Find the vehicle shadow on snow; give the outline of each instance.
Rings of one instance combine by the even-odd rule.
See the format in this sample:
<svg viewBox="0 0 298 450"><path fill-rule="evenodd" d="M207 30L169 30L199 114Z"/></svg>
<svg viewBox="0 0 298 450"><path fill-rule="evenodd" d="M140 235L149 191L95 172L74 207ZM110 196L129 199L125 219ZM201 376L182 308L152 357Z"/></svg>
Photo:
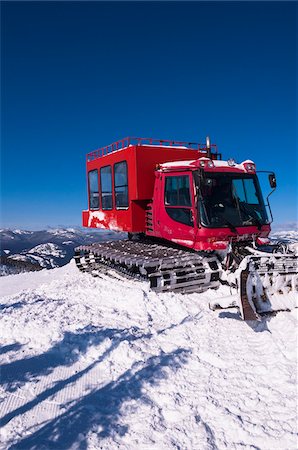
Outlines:
<svg viewBox="0 0 298 450"><path fill-rule="evenodd" d="M48 398L56 394L70 384L74 383L100 363L124 341L131 342L141 339L151 339L152 333L144 333L137 327L118 329L88 326L77 333L66 332L63 339L49 350L43 354L10 363L2 366L1 377L1 383L5 385L7 391L13 391L26 382L36 382L37 378L41 376L50 374L57 366L68 366L77 361L82 354L86 353L89 347L93 345L98 345L109 338L110 344L101 355L90 364L82 370L67 378L59 381L39 394L32 400L5 415L0 421L0 425L3 426L17 416L25 413ZM174 326L172 326L159 331L158 334L165 332ZM179 322L176 326L180 326Z"/></svg>
<svg viewBox="0 0 298 450"><path fill-rule="evenodd" d="M39 377L48 375L57 367L66 366L70 366L76 362L83 355L88 351L89 347L99 345L106 339L110 339L112 343L109 349L109 353L124 340L131 341L137 339L151 336L151 334L141 335L136 327L124 329L110 328L88 326L76 332L66 332L62 340L58 342L46 352L42 354L1 365L0 384L5 386L7 391L14 391L23 384Z"/></svg>
<svg viewBox="0 0 298 450"><path fill-rule="evenodd" d="M218 316L219 318L230 319L241 321L242 321L242 319L239 311L235 312L225 311L221 311L223 312L219 312Z"/></svg>
<svg viewBox="0 0 298 450"><path fill-rule="evenodd" d="M270 322L271 318L270 316L264 316L259 319L261 320L256 320L244 321L241 317L240 312L233 312L225 311L219 313L218 317L222 319L231 319L241 321L246 325L250 327L253 331L257 333L266 331L270 333L271 333L270 329L268 327L267 323Z"/></svg>
<svg viewBox="0 0 298 450"><path fill-rule="evenodd" d="M10 304L0 304L0 311L4 311L8 309L18 309L23 307L25 303L21 301Z"/></svg>
<svg viewBox="0 0 298 450"><path fill-rule="evenodd" d="M46 300L43 298L37 298L32 302L28 302L24 300L19 301L11 304L0 304L0 311L4 311L4 313L5 313L9 312L6 310L11 310L23 308L25 306L30 306L37 303L43 302ZM18 296L17 297L18 299Z"/></svg>
<svg viewBox="0 0 298 450"><path fill-rule="evenodd" d="M155 385L161 380L167 378L167 368L176 371L187 361L189 350L185 349L178 349L170 353L161 353L160 355L151 357L144 363L137 362L117 379L107 384L103 387L93 391L75 403L64 413L47 423L34 433L9 447L12 450L22 450L26 449L37 450L41 448L54 449L56 450L70 448L75 444L77 449L84 450L88 448L87 435L90 430L100 438L123 436L128 430L128 426L121 423L121 419L125 402L136 400L152 406L152 402L144 389L146 385Z"/></svg>
<svg viewBox="0 0 298 450"><path fill-rule="evenodd" d="M9 344L4 346L0 348L0 355L7 353L11 351L15 351L19 350L22 346L23 345L19 343L15 343L13 344ZM1 367L0 369L0 377L1 375Z"/></svg>

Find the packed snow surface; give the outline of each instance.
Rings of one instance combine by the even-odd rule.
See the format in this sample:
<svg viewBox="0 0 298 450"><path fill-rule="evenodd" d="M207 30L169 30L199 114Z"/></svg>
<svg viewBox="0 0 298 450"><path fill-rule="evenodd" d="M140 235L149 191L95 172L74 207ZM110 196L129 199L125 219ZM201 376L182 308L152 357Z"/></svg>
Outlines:
<svg viewBox="0 0 298 450"><path fill-rule="evenodd" d="M106 277L96 278L80 273L73 262L61 268L8 276L0 278L1 306L1 390L0 397L1 423L0 442L3 449L107 449L232 449L293 450L297 448L297 407L296 403L297 373L297 318L295 312L283 312L255 324L242 322L236 309L212 312L207 303L230 292L224 285L217 291L210 290L202 294L157 294L149 290L146 282Z"/></svg>

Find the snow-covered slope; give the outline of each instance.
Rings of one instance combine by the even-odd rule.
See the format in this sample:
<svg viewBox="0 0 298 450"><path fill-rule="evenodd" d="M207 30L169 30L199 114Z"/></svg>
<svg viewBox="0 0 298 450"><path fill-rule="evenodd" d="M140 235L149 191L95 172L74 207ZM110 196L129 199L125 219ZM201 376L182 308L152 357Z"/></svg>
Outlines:
<svg viewBox="0 0 298 450"><path fill-rule="evenodd" d="M123 279L95 278L79 272L73 262L61 268L4 277L0 278L1 306L0 334L1 338L1 426L0 441L3 449L92 449L151 449L193 449L197 450L230 449L295 450L297 445L297 407L296 403L297 381L297 318L295 312L280 313L257 324L248 324L240 320L237 310L213 312L208 308L208 301L229 293L227 286L201 294L157 294L148 290L147 283Z"/></svg>

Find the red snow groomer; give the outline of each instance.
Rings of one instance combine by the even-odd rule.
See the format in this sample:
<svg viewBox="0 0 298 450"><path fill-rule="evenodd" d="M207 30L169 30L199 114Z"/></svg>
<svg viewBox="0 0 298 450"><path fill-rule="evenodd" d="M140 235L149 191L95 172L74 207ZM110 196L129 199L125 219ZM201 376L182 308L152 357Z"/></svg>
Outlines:
<svg viewBox="0 0 298 450"><path fill-rule="evenodd" d="M259 183L254 162L247 160L239 164L233 160L223 161L217 147L207 139L205 144L137 138L127 138L87 154L88 210L83 211L83 226L87 227L127 232L129 240L111 241L76 248L75 260L80 270L96 275L120 272L127 276L149 278L152 290L159 291L201 292L209 288L217 288L221 283L228 284L237 290L237 295L217 302L213 307L239 306L243 319L258 319L258 313L294 308L297 289L297 256L283 246L269 244L270 225L272 218L269 202L265 205ZM276 180L273 172L268 172L271 189L276 189ZM270 214L270 221L267 214L266 205Z"/></svg>

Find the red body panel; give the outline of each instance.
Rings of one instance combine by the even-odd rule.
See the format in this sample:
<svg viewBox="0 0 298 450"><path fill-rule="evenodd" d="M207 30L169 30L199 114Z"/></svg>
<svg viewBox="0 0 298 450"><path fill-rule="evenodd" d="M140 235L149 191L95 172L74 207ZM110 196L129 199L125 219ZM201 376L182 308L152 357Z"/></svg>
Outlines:
<svg viewBox="0 0 298 450"><path fill-rule="evenodd" d="M190 208L194 222L193 227L184 224L176 221L171 218L166 211L164 199L165 185L165 178L162 173L157 173L153 201L153 233L147 233L173 242L179 244L192 248L193 248L195 244L197 224L196 221L196 213L194 207ZM189 176L190 186L192 186L192 175L190 171L179 171L179 175L184 175ZM191 195L191 202L193 206L195 194L193 189Z"/></svg>
<svg viewBox="0 0 298 450"><path fill-rule="evenodd" d="M112 169L113 208L109 210L96 209L83 211L83 227L108 229L133 233L143 232L148 235L162 238L198 251L204 251L225 249L231 240L247 240L259 237L267 237L270 232L270 225L263 225L260 230L255 226L237 227L237 233L232 232L230 228L208 228L200 225L196 203L196 192L192 176L192 172L202 166L203 162L214 161L215 166L210 167L206 165L203 170L210 172L222 172L247 173L247 162L232 166L223 161L217 161L217 156L214 152L206 159L206 150L198 145L197 149L173 146L153 145L130 145L120 150L117 143L112 145L112 153L107 153L110 146L92 153L87 156L87 172L110 165ZM165 175L174 174L189 176L191 191L191 206L192 225L186 225L172 219L166 211L164 196L165 188ZM114 164L122 161L127 161L128 177L128 208L115 209ZM99 196L101 191L99 180ZM148 205L150 209L146 216Z"/></svg>
<svg viewBox="0 0 298 450"><path fill-rule="evenodd" d="M154 187L155 171L156 165L174 160L179 161L192 160L198 157L199 153L198 150L183 148L167 148L160 146L131 145L131 146L100 157L90 161L87 160L87 173L92 170L111 165L112 169L112 180L114 180L113 169L115 163L126 161L128 168L128 185L129 207L126 209L117 210L114 208L111 210L102 211L102 209L83 211L83 226L93 228L104 228L118 231L135 232L145 232L145 213L147 204L152 200ZM115 205L115 198L113 198L113 205ZM114 191L114 181L113 182L113 193Z"/></svg>

